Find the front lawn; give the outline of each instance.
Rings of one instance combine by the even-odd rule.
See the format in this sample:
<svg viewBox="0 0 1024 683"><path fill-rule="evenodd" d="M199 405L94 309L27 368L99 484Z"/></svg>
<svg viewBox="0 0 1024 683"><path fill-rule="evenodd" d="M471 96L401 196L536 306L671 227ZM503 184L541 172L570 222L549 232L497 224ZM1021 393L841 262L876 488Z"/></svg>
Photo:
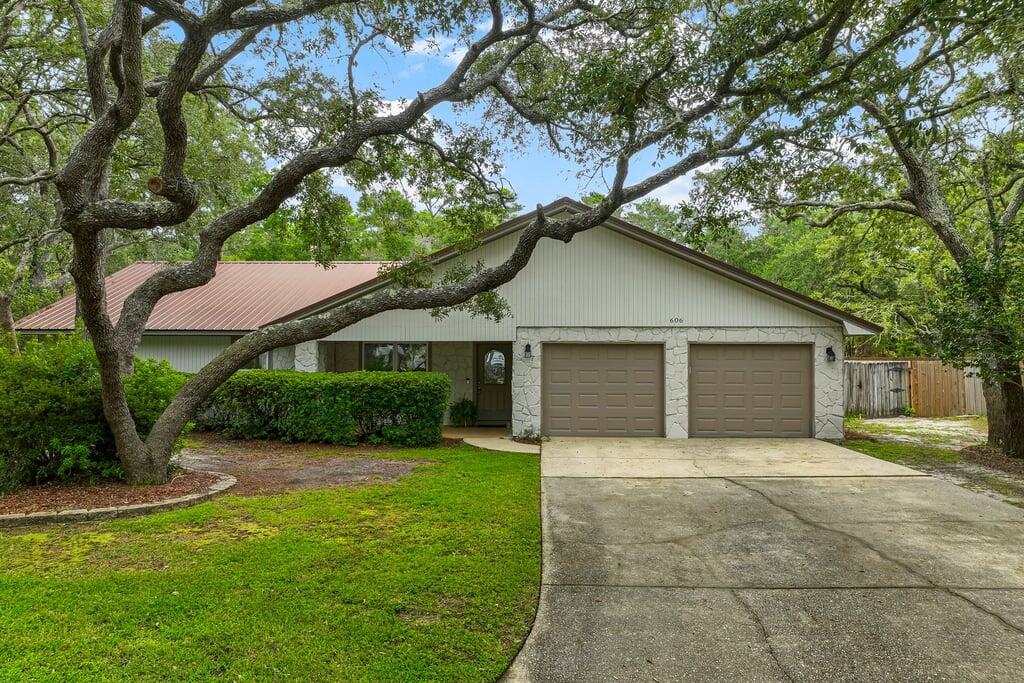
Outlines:
<svg viewBox="0 0 1024 683"><path fill-rule="evenodd" d="M370 452L371 457L431 461L397 482L252 497L229 496L190 509L109 523L31 528L0 532L0 680L161 680L493 680L501 674L531 627L540 577L539 461L536 455L498 453L462 446L428 449Z"/></svg>

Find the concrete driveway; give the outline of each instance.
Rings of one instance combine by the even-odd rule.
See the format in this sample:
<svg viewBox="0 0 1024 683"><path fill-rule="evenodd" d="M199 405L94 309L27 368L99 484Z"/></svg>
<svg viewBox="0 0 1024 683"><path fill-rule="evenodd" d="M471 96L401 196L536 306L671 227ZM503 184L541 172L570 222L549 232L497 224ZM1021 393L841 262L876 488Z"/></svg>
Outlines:
<svg viewBox="0 0 1024 683"><path fill-rule="evenodd" d="M1024 681L1024 511L914 471L816 440L552 439L542 448L544 561L541 603L533 632L506 677L514 681Z"/></svg>

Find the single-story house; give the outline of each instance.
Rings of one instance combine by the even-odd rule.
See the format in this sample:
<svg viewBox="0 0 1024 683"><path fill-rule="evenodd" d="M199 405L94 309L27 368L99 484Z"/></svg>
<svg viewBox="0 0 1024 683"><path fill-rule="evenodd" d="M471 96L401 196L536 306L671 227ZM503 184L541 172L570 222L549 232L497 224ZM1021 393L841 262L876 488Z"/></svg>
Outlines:
<svg viewBox="0 0 1024 683"><path fill-rule="evenodd" d="M660 237L616 217L566 243L543 239L523 272L498 290L511 307L511 315L498 323L459 311L437 320L426 310L386 312L318 340L276 350L258 360L261 367L337 372L365 369L445 372L453 381L453 400L470 399L476 403L480 425L511 425L514 434L699 437L714 436L761 436L842 438L844 409L843 337L879 333L876 325ZM342 262L327 270L308 262L222 262L210 284L163 298L153 313L139 351L141 356L165 358L184 371L197 371L237 337L271 323L307 316L390 285L377 262ZM533 218L531 212L495 227L468 254L445 248L432 256L433 267L440 273L459 261L498 263L512 250L519 230ZM69 297L21 320L16 327L25 334L53 334L73 329L74 301ZM108 277L109 309L115 316L125 296L161 264L137 263ZM584 210L584 205L563 197L544 208L552 218Z"/></svg>

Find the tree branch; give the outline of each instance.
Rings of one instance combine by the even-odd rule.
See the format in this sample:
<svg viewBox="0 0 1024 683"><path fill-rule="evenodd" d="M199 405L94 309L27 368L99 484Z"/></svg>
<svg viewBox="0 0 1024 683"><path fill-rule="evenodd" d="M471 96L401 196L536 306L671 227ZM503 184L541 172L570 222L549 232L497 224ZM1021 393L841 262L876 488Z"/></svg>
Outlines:
<svg viewBox="0 0 1024 683"><path fill-rule="evenodd" d="M890 200L868 201L845 203L808 200L787 201L772 203L779 208L823 208L832 209L830 215L822 220L814 220L803 212L792 214L788 218L804 218L808 224L817 227L826 227L832 224L841 216L849 213L884 210L892 211L920 217L917 208L911 203L895 199Z"/></svg>

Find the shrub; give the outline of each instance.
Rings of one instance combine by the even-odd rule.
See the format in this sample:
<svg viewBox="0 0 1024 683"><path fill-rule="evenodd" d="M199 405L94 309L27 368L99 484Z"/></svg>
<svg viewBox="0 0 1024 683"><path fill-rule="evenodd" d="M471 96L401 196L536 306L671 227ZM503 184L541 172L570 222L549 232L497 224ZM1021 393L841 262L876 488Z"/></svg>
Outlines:
<svg viewBox="0 0 1024 683"><path fill-rule="evenodd" d="M468 427L475 424L477 416L477 409L475 403L469 399L462 399L450 405L449 412L451 423L456 426Z"/></svg>
<svg viewBox="0 0 1024 683"><path fill-rule="evenodd" d="M61 335L43 342L29 341L20 355L0 350L0 491L11 490L20 486L44 482L119 477L124 475L116 455L113 436L103 415L100 393L99 367L92 345L77 335ZM185 374L176 371L165 361L137 359L134 373L126 379L126 395L140 433L145 434L185 381Z"/></svg>
<svg viewBox="0 0 1024 683"><path fill-rule="evenodd" d="M219 430L234 438L262 438L352 445L363 442L410 446L434 445L440 442L443 419L451 392L450 378L442 373L364 371L345 373L312 373L278 370L244 370L237 373L217 390L202 412L197 424L202 428Z"/></svg>

